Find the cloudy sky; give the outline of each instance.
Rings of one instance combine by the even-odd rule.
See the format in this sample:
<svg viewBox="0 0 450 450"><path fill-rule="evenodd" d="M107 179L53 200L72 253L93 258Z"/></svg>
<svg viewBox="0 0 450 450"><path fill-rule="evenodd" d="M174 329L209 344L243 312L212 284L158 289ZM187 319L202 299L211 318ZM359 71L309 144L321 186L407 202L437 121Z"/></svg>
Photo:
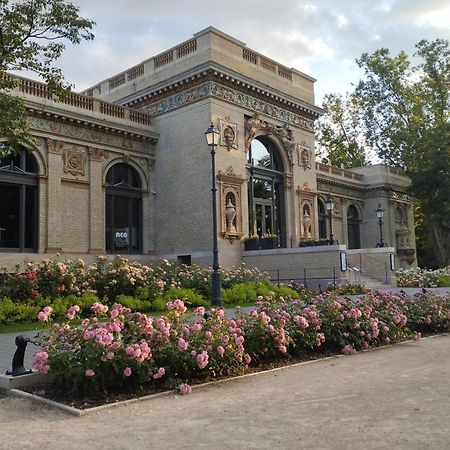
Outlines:
<svg viewBox="0 0 450 450"><path fill-rule="evenodd" d="M450 38L450 3L446 0L230 0L226 1L200 0L71 0L80 7L80 14L96 22L94 41L68 48L58 64L63 70L67 81L74 83L76 90L82 90L190 38L195 33L209 26L213 26L245 43L251 49L261 53L289 67L293 67L316 78L316 103L320 105L324 94L330 92L344 92L360 77L354 60L364 52L371 52L382 47L387 47L395 54L402 50L413 53L415 43L422 39Z"/></svg>

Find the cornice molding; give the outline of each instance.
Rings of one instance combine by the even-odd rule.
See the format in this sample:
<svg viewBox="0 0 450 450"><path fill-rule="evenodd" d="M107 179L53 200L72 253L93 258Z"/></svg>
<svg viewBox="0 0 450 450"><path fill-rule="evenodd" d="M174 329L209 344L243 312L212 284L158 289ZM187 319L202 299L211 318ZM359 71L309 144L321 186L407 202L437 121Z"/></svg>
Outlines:
<svg viewBox="0 0 450 450"><path fill-rule="evenodd" d="M98 132L105 132L109 134L118 135L127 138L143 141L147 141L152 144L156 144L159 138L159 134L152 131L146 131L133 128L131 122L129 127L127 124L121 125L116 123L99 120L87 114L76 115L62 109L49 107L49 105L45 105L45 109L41 104L26 101L25 106L29 117L38 119L49 120L56 123L65 124L78 127L87 127L91 130Z"/></svg>
<svg viewBox="0 0 450 450"><path fill-rule="evenodd" d="M207 80L219 82L224 85L233 86L244 93L251 94L257 98L279 105L303 115L311 116L309 118L315 119L319 117L324 113L323 109L279 91L268 86L233 72L217 64L206 63L192 70L176 76L155 85L143 89L137 92L118 100L119 104L132 108L139 108L176 93L204 82Z"/></svg>

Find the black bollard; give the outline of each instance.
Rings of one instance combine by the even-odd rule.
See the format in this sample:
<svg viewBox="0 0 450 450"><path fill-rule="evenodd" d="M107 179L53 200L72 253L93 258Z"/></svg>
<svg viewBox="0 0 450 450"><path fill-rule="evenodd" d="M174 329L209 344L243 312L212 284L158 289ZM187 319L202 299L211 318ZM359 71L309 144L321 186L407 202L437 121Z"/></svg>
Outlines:
<svg viewBox="0 0 450 450"><path fill-rule="evenodd" d="M32 373L32 370L25 370L24 365L24 357L27 344L30 340L22 335L20 335L15 338L15 343L17 347L13 357L12 364L12 371L7 371L5 375L17 376Z"/></svg>

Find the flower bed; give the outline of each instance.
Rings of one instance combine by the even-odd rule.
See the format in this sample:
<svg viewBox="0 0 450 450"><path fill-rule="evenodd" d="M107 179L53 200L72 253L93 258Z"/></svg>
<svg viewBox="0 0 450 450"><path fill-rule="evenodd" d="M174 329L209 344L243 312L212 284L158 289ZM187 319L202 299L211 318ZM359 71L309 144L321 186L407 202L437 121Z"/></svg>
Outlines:
<svg viewBox="0 0 450 450"><path fill-rule="evenodd" d="M417 268L407 269L400 269L396 271L397 283L399 287L417 287L426 288L444 286L450 286L450 267L446 267L446 268L434 270L429 270Z"/></svg>
<svg viewBox="0 0 450 450"><path fill-rule="evenodd" d="M126 389L131 391L144 387L157 390L177 387L182 394L190 393L190 383L208 379L214 379L243 373L258 364L322 352L339 352L350 354L358 350L420 337L420 333L446 331L449 326L450 298L427 294L411 297L389 293L370 293L364 298L353 301L337 297L332 293L325 293L309 302L305 299L288 299L269 296L258 298L257 306L252 312L244 314L237 312L235 318L226 318L222 309L214 309L206 313L203 307L197 308L195 318L187 317L185 304L181 300L169 301L167 314L158 318L153 318L116 304L111 309L99 303L92 305L92 316L83 320L80 325L72 325L79 312L75 305L68 311L67 322L52 325L50 337L45 338L46 349L35 355L33 367L42 372L55 372L55 385L61 385L75 399ZM49 321L52 313L48 307L40 312L40 320Z"/></svg>
<svg viewBox="0 0 450 450"><path fill-rule="evenodd" d="M211 287L211 268L193 265L189 266L173 264L166 260L162 260L160 264L152 267L133 262L118 256L111 261L102 256L97 258L97 262L87 266L83 260L59 262L47 259L34 263L29 263L25 272L21 273L10 273L4 267L0 272L0 298L8 297L13 300L26 301L37 297L46 298L65 297L71 295L79 296L85 293L94 293L102 300L107 299L111 302L115 301L119 295L127 295L150 301L160 298L169 290L175 288L181 288L192 289L205 298L209 298ZM243 265L237 268L221 270L222 288L228 288L236 284L265 279L266 275L257 269L248 268Z"/></svg>
<svg viewBox="0 0 450 450"><path fill-rule="evenodd" d="M75 303L81 307L81 317L86 317L92 305L99 302L112 306L116 301L136 312L163 311L167 302L177 298L183 299L188 307L206 306L210 304L211 278L211 269L198 266L178 266L163 259L159 265L150 267L118 257L110 262L101 256L95 264L88 266L81 260L73 261L55 262L47 259L35 264L30 263L25 273L10 273L5 270L0 271L0 323L5 324L21 322L33 322L40 309L45 306L52 306L53 316L58 319L64 318L66 310ZM264 274L257 269L250 269L243 265L233 269L221 269L222 295L225 304L241 304L253 302L257 295L265 295L273 289L277 295L295 295L297 292L285 286L279 288L265 278Z"/></svg>

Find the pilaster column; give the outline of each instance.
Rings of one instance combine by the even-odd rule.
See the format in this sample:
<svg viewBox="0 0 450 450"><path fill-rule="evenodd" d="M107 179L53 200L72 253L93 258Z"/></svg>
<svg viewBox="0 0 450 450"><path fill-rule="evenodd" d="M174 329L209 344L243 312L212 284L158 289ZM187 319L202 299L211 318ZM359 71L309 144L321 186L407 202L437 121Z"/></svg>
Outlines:
<svg viewBox="0 0 450 450"><path fill-rule="evenodd" d="M108 153L100 148L89 147L89 180L90 184L89 189L89 253L94 254L100 254L105 252L105 196L102 187L102 157L108 157Z"/></svg>
<svg viewBox="0 0 450 450"><path fill-rule="evenodd" d="M46 253L54 253L62 251L61 234L61 223L60 218L62 205L61 198L61 180L63 164L62 162L63 144L62 142L50 139L47 139L48 157L48 171L49 175L47 183L47 215L48 221L46 241Z"/></svg>

